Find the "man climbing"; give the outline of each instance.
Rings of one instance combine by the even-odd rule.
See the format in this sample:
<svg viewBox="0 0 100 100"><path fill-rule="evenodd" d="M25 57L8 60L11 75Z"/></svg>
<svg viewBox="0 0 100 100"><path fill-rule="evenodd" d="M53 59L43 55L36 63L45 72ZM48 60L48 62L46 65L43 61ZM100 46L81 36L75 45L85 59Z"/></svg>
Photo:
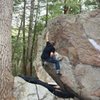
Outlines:
<svg viewBox="0 0 100 100"><path fill-rule="evenodd" d="M55 50L56 52L54 45L55 47L55 42L53 41L49 41L48 36L49 33L47 31L46 36L46 45L42 53L41 57L42 61L50 62L51 63L55 64L56 70L57 75L61 75L60 71L60 67L59 60L56 59L55 54Z"/></svg>

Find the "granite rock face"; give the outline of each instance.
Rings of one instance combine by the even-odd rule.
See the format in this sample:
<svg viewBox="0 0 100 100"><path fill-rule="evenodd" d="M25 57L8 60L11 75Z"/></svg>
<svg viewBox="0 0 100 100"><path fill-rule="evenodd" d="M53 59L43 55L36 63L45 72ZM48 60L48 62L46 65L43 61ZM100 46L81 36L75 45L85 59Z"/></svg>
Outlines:
<svg viewBox="0 0 100 100"><path fill-rule="evenodd" d="M57 50L60 54L68 56L68 53L73 55L70 56L73 56L71 60L75 60L72 62L75 63L75 64L79 62L86 64L87 64L100 67L100 51L96 50L94 46L90 43L88 39L90 39L90 38L96 41L99 41L100 39L100 24L99 26L100 21L100 17L99 17L100 12L98 9L97 11L89 13L86 16L85 14L76 16L77 17L71 17L70 15L70 18L66 16L62 15L49 22L48 27L49 28L47 28L50 33L49 38L51 40L53 40L57 42L56 46ZM73 51L72 53L72 49L73 47ZM90 23L92 24L89 24ZM73 54L74 53L76 54ZM77 57L74 57L75 56Z"/></svg>
<svg viewBox="0 0 100 100"><path fill-rule="evenodd" d="M47 89L42 86L28 83L21 78L19 77L15 77L15 81L14 88L15 91L14 92L15 97L17 97L16 100L38 100L39 97L39 100L49 100L49 99L53 100L54 97L52 95Z"/></svg>
<svg viewBox="0 0 100 100"><path fill-rule="evenodd" d="M46 72L43 68L41 62L41 53L45 45L45 40L44 38L47 31L49 31L49 40L53 40L56 41L56 46L55 46L58 53L62 56L63 56L63 60L60 63L61 68L61 72L65 78L65 82L74 90L84 96L92 98L90 99L93 100L99 100L100 96L100 9L98 10L97 8L97 10L81 14L73 16L69 15L61 15L49 21L48 24L47 28L42 32L43 34L38 36L38 41L37 56L35 62L34 60L34 65L36 68L37 74L40 79L46 82L53 82L54 84L54 81ZM57 100L55 99L46 99L49 100ZM24 99L16 99L19 100L26 100ZM60 98L56 99L58 100ZM38 99L33 99L36 100Z"/></svg>
<svg viewBox="0 0 100 100"><path fill-rule="evenodd" d="M14 95L16 98L16 100L64 100L62 98L58 98L55 96L44 87L40 85L32 84L25 81L21 78L19 77L15 77L14 82ZM67 100L69 99L64 99Z"/></svg>

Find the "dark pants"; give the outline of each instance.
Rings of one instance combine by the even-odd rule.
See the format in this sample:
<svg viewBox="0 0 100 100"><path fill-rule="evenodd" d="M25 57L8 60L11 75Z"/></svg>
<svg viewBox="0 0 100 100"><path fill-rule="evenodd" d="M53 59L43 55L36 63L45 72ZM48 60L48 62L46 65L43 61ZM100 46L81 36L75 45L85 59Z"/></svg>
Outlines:
<svg viewBox="0 0 100 100"><path fill-rule="evenodd" d="M55 64L56 70L60 70L60 65L58 60L54 57L51 57L49 58L45 60L43 60L54 64Z"/></svg>

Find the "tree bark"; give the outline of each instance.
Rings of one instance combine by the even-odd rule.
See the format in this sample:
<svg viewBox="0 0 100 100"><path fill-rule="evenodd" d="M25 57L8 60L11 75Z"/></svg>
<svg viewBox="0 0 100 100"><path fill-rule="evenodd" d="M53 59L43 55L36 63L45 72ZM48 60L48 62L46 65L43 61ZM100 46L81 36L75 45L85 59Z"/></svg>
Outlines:
<svg viewBox="0 0 100 100"><path fill-rule="evenodd" d="M39 5L40 1L38 0L37 0L38 4L37 5L36 13L35 22L33 33L35 33L33 35L32 42L31 55L31 67L32 65L33 67L32 70L34 77L37 77L37 74L34 66L33 65L33 62L37 54L37 23L38 15L39 7L40 3Z"/></svg>
<svg viewBox="0 0 100 100"><path fill-rule="evenodd" d="M65 4L64 6L64 14L68 14L67 13L69 9Z"/></svg>
<svg viewBox="0 0 100 100"><path fill-rule="evenodd" d="M0 0L0 100L13 100L13 77L11 73L11 23L12 15L11 17L12 13L12 5L13 1L11 0Z"/></svg>
<svg viewBox="0 0 100 100"><path fill-rule="evenodd" d="M34 1L36 0L31 0L31 6L30 15L29 26L28 39L27 51L27 55L26 60L27 58L26 62L27 61L26 67L27 71L27 75L33 76L32 75L32 65L31 63L32 61L31 62L32 58L31 60L32 57L31 53L32 45L33 40L32 42L33 38L33 28L32 30L33 24L33 20L34 6Z"/></svg>
<svg viewBox="0 0 100 100"><path fill-rule="evenodd" d="M48 0L46 2L46 18L45 27L47 27L48 19Z"/></svg>
<svg viewBox="0 0 100 100"><path fill-rule="evenodd" d="M82 2L83 1L79 0L80 4L80 14L82 11Z"/></svg>
<svg viewBox="0 0 100 100"><path fill-rule="evenodd" d="M24 0L24 5L23 18L23 59L22 72L25 76L26 74L26 48L25 35L25 18L26 6L26 0Z"/></svg>

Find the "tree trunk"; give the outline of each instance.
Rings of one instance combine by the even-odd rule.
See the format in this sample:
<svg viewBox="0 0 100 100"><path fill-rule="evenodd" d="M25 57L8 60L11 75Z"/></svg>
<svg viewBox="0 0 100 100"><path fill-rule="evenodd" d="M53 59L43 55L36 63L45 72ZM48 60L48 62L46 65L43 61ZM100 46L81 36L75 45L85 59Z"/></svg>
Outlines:
<svg viewBox="0 0 100 100"><path fill-rule="evenodd" d="M45 27L47 27L48 17L48 0L47 0L46 7L46 20Z"/></svg>
<svg viewBox="0 0 100 100"><path fill-rule="evenodd" d="M83 1L79 0L80 4L80 14L82 11L82 2Z"/></svg>
<svg viewBox="0 0 100 100"><path fill-rule="evenodd" d="M15 49L17 45L19 39L20 33L22 27L22 23L23 19L22 17L20 24L20 26L18 30L18 34L16 40L16 42L13 49L12 54L12 59L14 59L15 53Z"/></svg>
<svg viewBox="0 0 100 100"><path fill-rule="evenodd" d="M37 31L37 21L38 17L39 5L40 5L39 2L41 1L37 0L38 4L37 5L36 15L35 19L34 32L33 31L34 34L32 39L32 43L31 54L31 66L33 66L33 62L35 57L36 57L37 53L37 33L36 35ZM33 67L32 70L34 77L37 77L37 73L36 72L35 67Z"/></svg>
<svg viewBox="0 0 100 100"><path fill-rule="evenodd" d="M64 6L64 14L67 14L69 8L65 5Z"/></svg>
<svg viewBox="0 0 100 100"><path fill-rule="evenodd" d="M33 20L34 6L34 1L36 0L31 0L31 7L30 14L29 27L28 39L27 52L27 57L26 55L27 62L26 66L27 70L27 75L31 75L32 77L32 60L31 62L32 58L31 60L32 57L31 52L32 46L33 32L32 28L33 26Z"/></svg>
<svg viewBox="0 0 100 100"><path fill-rule="evenodd" d="M23 18L23 59L22 72L25 76L26 74L26 58L25 60L26 56L26 48L25 35L25 18L26 6L26 0L24 0L24 5Z"/></svg>
<svg viewBox="0 0 100 100"><path fill-rule="evenodd" d="M63 10L64 14L68 14L69 10L69 6L68 8L66 4L67 2L67 0L64 0L64 9Z"/></svg>
<svg viewBox="0 0 100 100"><path fill-rule="evenodd" d="M11 19L12 15L11 17L12 13L12 2L14 1L10 0L0 0L0 100L13 100L13 77L11 73L11 20L12 18Z"/></svg>
<svg viewBox="0 0 100 100"><path fill-rule="evenodd" d="M12 47L12 62L14 62L15 62L16 56L15 57L16 51L16 47L18 47L18 42L19 38L22 28L22 26L23 16L22 16L19 29L18 28L18 32L15 45ZM13 75L17 75L17 68L19 68L17 64L17 63L18 62L21 62L19 61L18 60L21 60L20 59L21 58L23 57L21 57L18 59L17 58L17 62L16 63L16 64L14 64L12 63Z"/></svg>

